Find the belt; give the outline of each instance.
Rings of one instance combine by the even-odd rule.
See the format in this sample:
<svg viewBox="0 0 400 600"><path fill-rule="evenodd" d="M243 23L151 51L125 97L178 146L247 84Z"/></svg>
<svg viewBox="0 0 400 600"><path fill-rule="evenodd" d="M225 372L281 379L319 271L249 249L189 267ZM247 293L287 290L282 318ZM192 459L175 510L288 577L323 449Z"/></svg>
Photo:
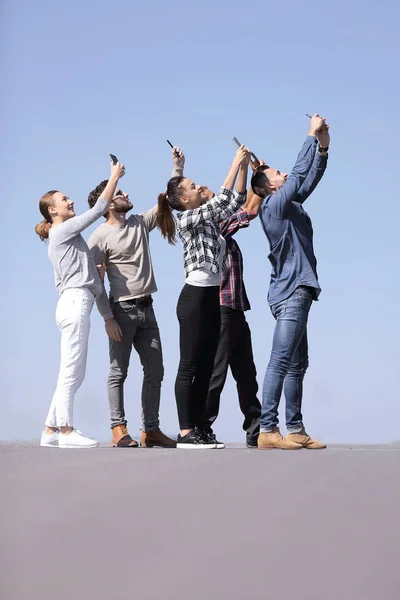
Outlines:
<svg viewBox="0 0 400 600"><path fill-rule="evenodd" d="M152 305L153 304L153 300L151 295L144 297L126 300L121 301L128 304L130 304L133 306L148 307Z"/></svg>

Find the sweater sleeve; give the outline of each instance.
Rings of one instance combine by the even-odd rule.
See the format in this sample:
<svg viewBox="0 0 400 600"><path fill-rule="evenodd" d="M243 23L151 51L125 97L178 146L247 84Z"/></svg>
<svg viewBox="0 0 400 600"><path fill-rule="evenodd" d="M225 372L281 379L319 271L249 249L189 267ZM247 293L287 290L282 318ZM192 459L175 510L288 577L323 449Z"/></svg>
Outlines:
<svg viewBox="0 0 400 600"><path fill-rule="evenodd" d="M184 233L196 227L201 223L205 223L211 221L218 223L228 218L242 206L246 199L246 193L238 193L223 187L219 194L198 208L184 211L178 215L177 225L180 232Z"/></svg>
<svg viewBox="0 0 400 600"><path fill-rule="evenodd" d="M96 231L94 231L88 241L88 245L90 252L95 264L107 264L107 255L103 243L103 241ZM105 321L113 317L113 315L108 297L105 289L104 282L102 282L102 293L96 300L96 304L99 312Z"/></svg>
<svg viewBox="0 0 400 600"><path fill-rule="evenodd" d="M291 203L296 200L297 195L307 176L313 163L316 149L316 141L314 136L307 136L302 148L297 158L296 163L291 173L282 187L273 194L266 197L261 206L260 213L261 221L264 217L264 213L267 208L272 216L279 219L285 218L286 213Z"/></svg>
<svg viewBox="0 0 400 600"><path fill-rule="evenodd" d="M57 241L61 243L67 241L83 231L103 215L107 212L109 204L106 200L99 198L96 203L92 208L80 215L73 217L62 223L55 226L52 232L52 237L56 237Z"/></svg>

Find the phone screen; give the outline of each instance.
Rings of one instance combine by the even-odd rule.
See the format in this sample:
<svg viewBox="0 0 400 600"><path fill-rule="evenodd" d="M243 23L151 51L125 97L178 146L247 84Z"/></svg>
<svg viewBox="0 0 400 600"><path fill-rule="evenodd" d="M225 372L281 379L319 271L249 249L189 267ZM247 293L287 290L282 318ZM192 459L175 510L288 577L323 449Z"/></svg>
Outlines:
<svg viewBox="0 0 400 600"><path fill-rule="evenodd" d="M115 166L118 162L118 160L116 156L110 153L110 156L113 163Z"/></svg>

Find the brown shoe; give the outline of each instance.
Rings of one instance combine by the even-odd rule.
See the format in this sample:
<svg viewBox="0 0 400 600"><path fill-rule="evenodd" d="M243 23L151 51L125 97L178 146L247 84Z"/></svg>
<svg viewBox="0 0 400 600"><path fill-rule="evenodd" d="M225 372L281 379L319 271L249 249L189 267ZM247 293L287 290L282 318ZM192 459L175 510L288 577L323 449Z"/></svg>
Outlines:
<svg viewBox="0 0 400 600"><path fill-rule="evenodd" d="M150 448L155 447L172 448L176 448L176 442L165 435L160 429L156 429L156 430L149 432L142 431L140 442L140 446Z"/></svg>
<svg viewBox="0 0 400 600"><path fill-rule="evenodd" d="M287 442L300 444L303 448L312 449L323 449L327 446L323 443L310 437L306 432L304 428L301 432L297 433L287 434L286 438Z"/></svg>
<svg viewBox="0 0 400 600"><path fill-rule="evenodd" d="M111 445L114 447L124 447L137 448L139 443L135 440L133 440L129 434L125 425L118 425L112 428L112 436Z"/></svg>
<svg viewBox="0 0 400 600"><path fill-rule="evenodd" d="M271 432L261 432L258 437L258 449L274 449L295 450L302 449L302 445L293 441L289 441L282 436L278 427L277 427Z"/></svg>

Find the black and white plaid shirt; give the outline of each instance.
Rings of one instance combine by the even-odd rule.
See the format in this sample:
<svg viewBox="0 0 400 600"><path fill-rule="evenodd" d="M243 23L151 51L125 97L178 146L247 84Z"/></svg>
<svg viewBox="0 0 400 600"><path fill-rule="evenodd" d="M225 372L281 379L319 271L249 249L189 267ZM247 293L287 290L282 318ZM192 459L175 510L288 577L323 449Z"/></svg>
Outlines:
<svg viewBox="0 0 400 600"><path fill-rule="evenodd" d="M228 218L241 207L246 198L246 193L239 193L222 187L219 194L198 208L182 212L177 214L177 231L183 245L184 253L184 267L186 275L196 269L202 268L215 273L219 272L218 260L221 248L219 238L220 234L219 223ZM222 267L225 269L226 256Z"/></svg>

